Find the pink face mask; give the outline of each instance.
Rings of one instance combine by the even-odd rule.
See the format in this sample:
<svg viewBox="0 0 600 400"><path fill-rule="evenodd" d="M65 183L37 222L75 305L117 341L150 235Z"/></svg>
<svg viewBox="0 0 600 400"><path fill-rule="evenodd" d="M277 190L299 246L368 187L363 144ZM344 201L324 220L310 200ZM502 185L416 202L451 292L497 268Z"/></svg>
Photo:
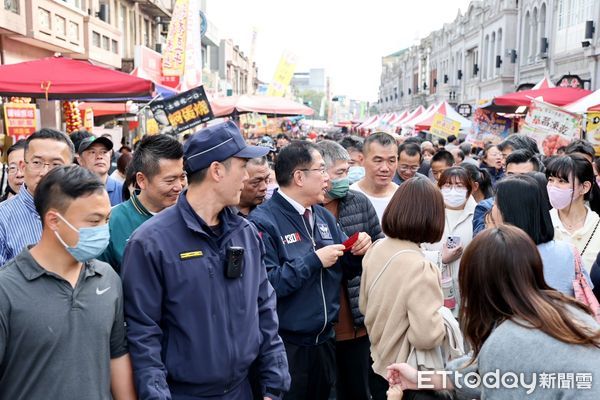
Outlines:
<svg viewBox="0 0 600 400"><path fill-rule="evenodd" d="M570 204L573 197L573 188L566 189L555 187L557 186L548 185L547 188L548 193L550 202L553 208L560 210L567 208Z"/></svg>

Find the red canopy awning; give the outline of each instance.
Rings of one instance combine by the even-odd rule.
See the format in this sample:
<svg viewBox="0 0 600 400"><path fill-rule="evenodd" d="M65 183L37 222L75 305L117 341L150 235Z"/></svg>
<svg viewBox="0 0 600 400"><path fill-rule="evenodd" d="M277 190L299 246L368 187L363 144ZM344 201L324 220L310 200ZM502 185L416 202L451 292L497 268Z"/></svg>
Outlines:
<svg viewBox="0 0 600 400"><path fill-rule="evenodd" d="M131 106L132 106L131 102L129 103L113 103L91 102L83 102L78 105L78 109L83 113L88 108L92 108L95 117L110 115L118 115L132 113Z"/></svg>
<svg viewBox="0 0 600 400"><path fill-rule="evenodd" d="M154 85L151 81L135 77L125 73L94 65L87 61L82 61L56 56L33 61L0 66L0 96L17 96L38 98L59 99L104 98L127 97L133 98L152 95Z"/></svg>
<svg viewBox="0 0 600 400"><path fill-rule="evenodd" d="M210 101L213 112L215 117L222 117L237 114L254 112L259 114L263 114L279 116L308 115L314 114L314 110L304 105L286 98L270 96L257 96L243 95L238 97L227 97L215 98Z"/></svg>
<svg viewBox="0 0 600 400"><path fill-rule="evenodd" d="M494 98L493 103L498 106L510 106L514 107L525 106L529 106L533 98L543 97L544 102L559 106L564 106L590 94L589 90L564 87L553 87L534 90L526 90L508 94Z"/></svg>

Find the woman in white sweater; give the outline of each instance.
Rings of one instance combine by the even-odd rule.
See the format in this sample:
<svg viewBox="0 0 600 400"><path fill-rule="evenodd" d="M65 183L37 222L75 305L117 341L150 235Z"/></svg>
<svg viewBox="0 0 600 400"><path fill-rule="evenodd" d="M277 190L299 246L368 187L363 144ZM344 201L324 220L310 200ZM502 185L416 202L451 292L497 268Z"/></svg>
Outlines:
<svg viewBox="0 0 600 400"><path fill-rule="evenodd" d="M579 250L585 266L589 272L600 250L600 191L595 179L592 164L583 156L576 154L572 154L551 159L547 166L546 173L548 181L548 195L553 208L550 213L555 230L555 239L570 242Z"/></svg>
<svg viewBox="0 0 600 400"><path fill-rule="evenodd" d="M460 300L458 284L458 278L460 259L463 251L473 238L473 217L475 208L477 204L471 195L473 188L469 173L463 167L452 167L443 172L438 182L445 204L445 226L443 235L440 241L432 244L426 242L423 246L429 259L437 262L442 274L442 283L444 291L444 305L458 315Z"/></svg>

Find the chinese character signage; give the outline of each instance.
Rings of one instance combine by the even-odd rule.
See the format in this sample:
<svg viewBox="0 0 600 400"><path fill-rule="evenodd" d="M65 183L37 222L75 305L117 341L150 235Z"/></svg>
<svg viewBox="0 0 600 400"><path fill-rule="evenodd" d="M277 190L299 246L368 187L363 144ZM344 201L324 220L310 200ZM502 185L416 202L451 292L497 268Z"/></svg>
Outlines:
<svg viewBox="0 0 600 400"><path fill-rule="evenodd" d="M163 101L154 101L150 106L156 120L163 125L171 125L176 132L181 132L208 121L214 118L212 110L203 87L200 86Z"/></svg>
<svg viewBox="0 0 600 400"><path fill-rule="evenodd" d="M190 0L177 0L175 4L169 27L167 39L163 54L162 65L164 76L183 76L185 65L185 53L188 25L187 21L190 5Z"/></svg>
<svg viewBox="0 0 600 400"><path fill-rule="evenodd" d="M581 116L569 112L556 106L533 99L524 123L520 131L536 140L543 151L544 155L549 156L556 154L557 150L568 145L574 138L579 138L581 123Z"/></svg>
<svg viewBox="0 0 600 400"><path fill-rule="evenodd" d="M6 131L7 135L14 137L14 141L17 141L21 139L25 139L36 131L37 122L36 119L36 106L33 104L28 104L6 103L4 106L4 114Z"/></svg>
<svg viewBox="0 0 600 400"><path fill-rule="evenodd" d="M483 147L487 143L497 144L507 137L513 122L510 119L502 117L491 111L479 107L475 112L473 118L473 126L472 131L468 136L468 141L473 144L479 147Z"/></svg>
<svg viewBox="0 0 600 400"><path fill-rule="evenodd" d="M444 137L448 137L449 135L453 135L458 136L461 126L460 122L451 119L437 112L433 117L432 126L431 124L430 133L433 135Z"/></svg>

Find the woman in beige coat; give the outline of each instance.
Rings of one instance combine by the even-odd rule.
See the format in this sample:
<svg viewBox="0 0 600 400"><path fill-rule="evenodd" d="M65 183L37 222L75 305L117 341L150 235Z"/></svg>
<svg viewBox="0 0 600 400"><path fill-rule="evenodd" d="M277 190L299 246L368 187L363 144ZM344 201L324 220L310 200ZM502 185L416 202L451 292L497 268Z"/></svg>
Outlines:
<svg viewBox="0 0 600 400"><path fill-rule="evenodd" d="M374 361L373 369L381 378L382 384L387 385L386 377L388 364L408 361L411 346L418 350L428 350L440 345L444 339L445 331L442 317L438 311L443 304L443 297L440 281L439 269L424 257L419 246L423 242L434 243L441 240L445 225L444 212L444 200L439 190L427 178L415 177L402 184L393 197L383 215L382 228L387 237L375 243L364 257L360 296L360 310L365 316L365 323L371 342L371 355Z"/></svg>

